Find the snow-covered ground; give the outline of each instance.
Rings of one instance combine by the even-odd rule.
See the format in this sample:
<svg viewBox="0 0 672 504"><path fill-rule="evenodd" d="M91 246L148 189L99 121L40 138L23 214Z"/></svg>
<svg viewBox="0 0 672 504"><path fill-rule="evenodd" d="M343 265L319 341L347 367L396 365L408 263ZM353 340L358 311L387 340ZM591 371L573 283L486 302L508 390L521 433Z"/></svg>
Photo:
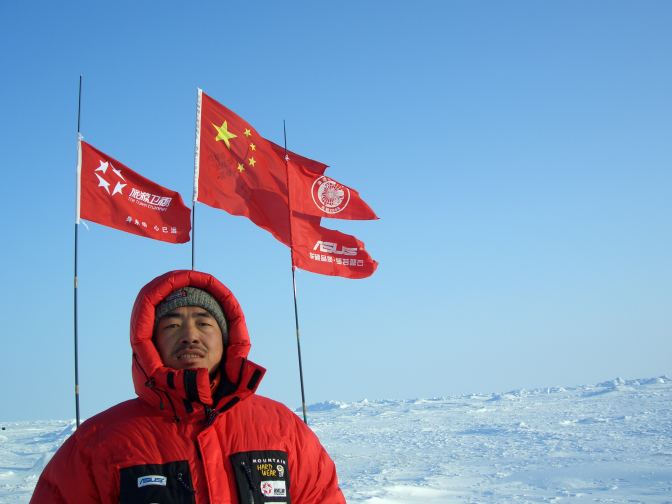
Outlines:
<svg viewBox="0 0 672 504"><path fill-rule="evenodd" d="M376 504L497 503L519 502L624 503L672 503L672 380L666 377L638 380L615 380L592 386L558 387L495 394L400 401L363 401L355 403L332 402L312 405L308 420L336 461L343 490L349 503ZM4 423L0 432L0 504L27 503L44 464L75 427L72 421L51 421Z"/></svg>

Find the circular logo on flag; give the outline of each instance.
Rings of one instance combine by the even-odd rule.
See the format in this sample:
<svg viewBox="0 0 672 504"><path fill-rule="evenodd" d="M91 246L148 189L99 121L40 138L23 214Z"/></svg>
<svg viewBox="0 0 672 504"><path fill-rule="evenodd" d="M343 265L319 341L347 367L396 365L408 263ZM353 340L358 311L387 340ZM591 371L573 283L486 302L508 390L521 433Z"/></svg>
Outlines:
<svg viewBox="0 0 672 504"><path fill-rule="evenodd" d="M350 192L348 188L330 178L325 176L321 176L312 184L312 197L314 202L319 209L325 213L330 214L335 214L341 212L348 205L350 198Z"/></svg>

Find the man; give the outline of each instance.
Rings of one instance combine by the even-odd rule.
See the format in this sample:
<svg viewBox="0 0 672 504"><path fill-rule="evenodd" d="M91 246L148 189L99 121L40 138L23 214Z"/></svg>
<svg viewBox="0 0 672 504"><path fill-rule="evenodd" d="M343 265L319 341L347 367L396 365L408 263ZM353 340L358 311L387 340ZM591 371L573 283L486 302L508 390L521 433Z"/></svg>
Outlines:
<svg viewBox="0 0 672 504"><path fill-rule="evenodd" d="M277 503L296 504L338 504L346 502L339 488L334 464L311 430L291 411L279 403L254 394L265 370L247 359L250 343L242 310L231 292L211 275L190 270L169 272L153 280L139 292L131 317L132 375L138 398L124 402L86 421L58 450L41 475L31 501L36 504L138 503L247 504Z"/></svg>

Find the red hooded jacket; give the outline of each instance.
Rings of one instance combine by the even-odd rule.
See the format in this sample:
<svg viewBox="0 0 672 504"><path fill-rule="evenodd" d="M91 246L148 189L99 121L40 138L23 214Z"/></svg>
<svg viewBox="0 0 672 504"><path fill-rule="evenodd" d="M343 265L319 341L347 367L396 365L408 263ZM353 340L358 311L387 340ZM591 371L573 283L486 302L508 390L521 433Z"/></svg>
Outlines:
<svg viewBox="0 0 672 504"><path fill-rule="evenodd" d="M35 504L141 503L246 504L337 504L346 502L339 488L334 464L312 431L291 411L282 404L254 394L265 370L247 359L250 343L243 313L233 294L211 275L188 270L169 272L153 280L140 291L132 311L130 336L133 353L132 373L137 398L122 403L89 419L63 444L43 471L31 500ZM152 340L155 321L155 306L173 291L186 286L193 286L207 291L220 302L228 323L229 339L221 365L222 397L213 402L207 368L178 370L164 367Z"/></svg>

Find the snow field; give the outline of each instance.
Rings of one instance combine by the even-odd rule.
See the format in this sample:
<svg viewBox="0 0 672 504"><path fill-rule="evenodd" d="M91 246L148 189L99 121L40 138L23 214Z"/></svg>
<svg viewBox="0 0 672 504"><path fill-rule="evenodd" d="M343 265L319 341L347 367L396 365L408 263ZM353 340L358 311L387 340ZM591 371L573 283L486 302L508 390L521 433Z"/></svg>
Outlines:
<svg viewBox="0 0 672 504"><path fill-rule="evenodd" d="M592 386L558 387L482 395L399 401L364 401L353 403L327 402L309 407L309 422L336 462L343 491L350 504L537 503L672 503L672 380L665 377L643 380L615 380ZM3 422L0 434L0 504L27 504L41 471L57 448L74 431L74 421Z"/></svg>
<svg viewBox="0 0 672 504"><path fill-rule="evenodd" d="M329 411L311 411L312 425L336 461L343 489L350 503L371 504L545 502L672 503L672 381L665 377L646 380L616 380L592 386L513 391L509 393L395 402L388 401L341 404Z"/></svg>

